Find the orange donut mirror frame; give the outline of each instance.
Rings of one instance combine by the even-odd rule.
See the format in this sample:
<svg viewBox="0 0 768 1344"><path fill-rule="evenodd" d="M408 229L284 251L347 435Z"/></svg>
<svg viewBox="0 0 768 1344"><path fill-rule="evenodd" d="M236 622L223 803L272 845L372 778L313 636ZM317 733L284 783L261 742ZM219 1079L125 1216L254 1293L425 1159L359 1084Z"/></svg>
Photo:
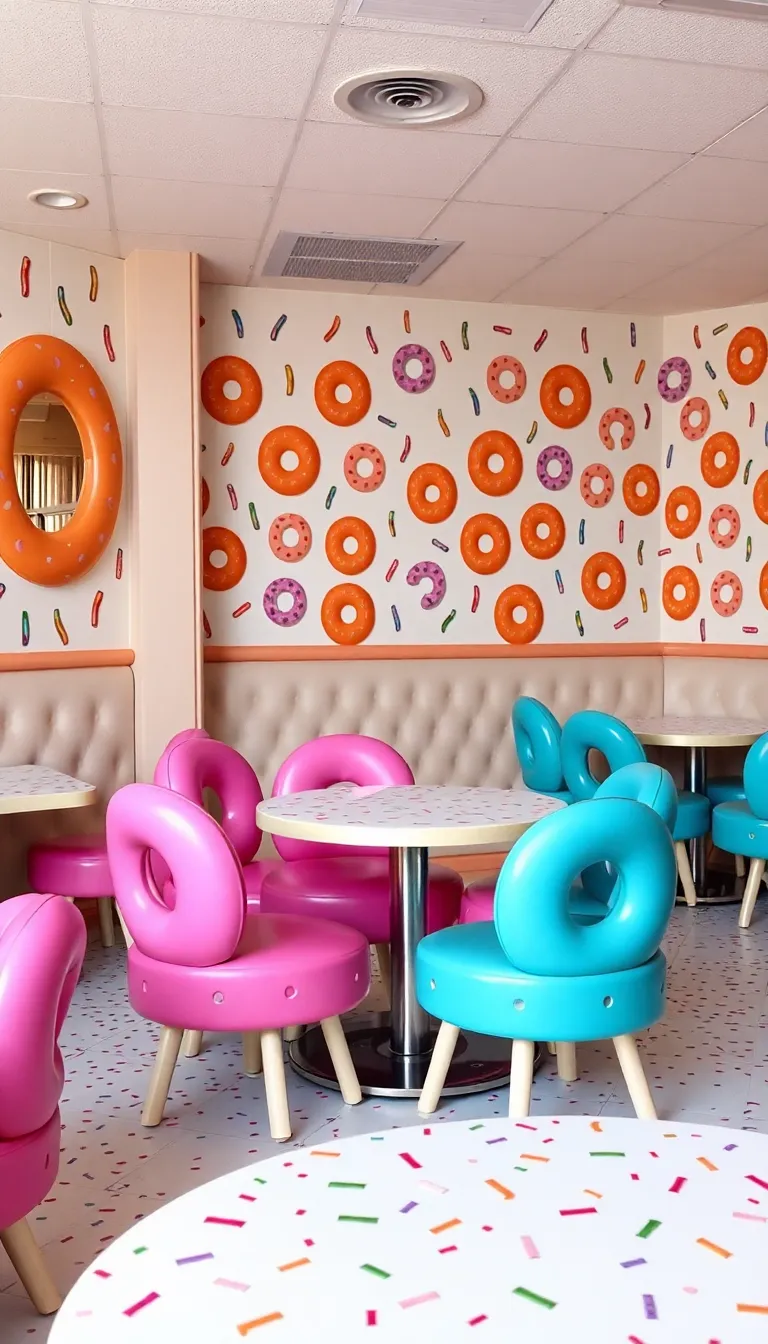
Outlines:
<svg viewBox="0 0 768 1344"><path fill-rule="evenodd" d="M77 349L56 337L35 334L16 341L0 352L0 557L20 578L45 587L61 586L83 576L98 562L113 534L121 498L123 469L121 442L112 403L95 369ZM72 518L60 532L44 533L33 524L23 506L15 485L14 442L21 412L31 398L43 392L53 393L63 402L75 423L83 448L84 472L82 489Z"/></svg>

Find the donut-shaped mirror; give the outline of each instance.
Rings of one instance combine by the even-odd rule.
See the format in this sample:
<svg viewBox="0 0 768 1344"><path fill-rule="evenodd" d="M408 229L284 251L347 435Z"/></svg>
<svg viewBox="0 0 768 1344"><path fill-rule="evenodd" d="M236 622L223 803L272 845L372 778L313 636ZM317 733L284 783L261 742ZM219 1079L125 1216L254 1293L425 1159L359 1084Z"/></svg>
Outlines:
<svg viewBox="0 0 768 1344"><path fill-rule="evenodd" d="M76 348L55 337L35 334L16 341L0 352L0 558L23 579L44 586L61 586L85 575L100 558L113 535L121 497L123 470L121 441L115 415L108 393L92 365ZM62 406L71 417L82 447L82 469L73 474L78 488L76 500L48 507L20 498L19 481L24 485L23 472L16 473L19 451L17 436L23 412L30 402L36 407L49 402ZM46 530L48 515L55 515L55 531Z"/></svg>

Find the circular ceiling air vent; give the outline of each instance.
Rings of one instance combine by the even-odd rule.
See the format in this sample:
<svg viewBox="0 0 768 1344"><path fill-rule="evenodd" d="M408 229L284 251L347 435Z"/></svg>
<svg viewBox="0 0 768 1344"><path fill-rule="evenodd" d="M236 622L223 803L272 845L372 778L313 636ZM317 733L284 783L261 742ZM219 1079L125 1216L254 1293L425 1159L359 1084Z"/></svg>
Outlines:
<svg viewBox="0 0 768 1344"><path fill-rule="evenodd" d="M348 80L335 91L334 100L339 109L360 120L378 125L420 127L454 121L474 113L483 103L483 91L469 79L451 73L422 70L399 70L387 72L372 72Z"/></svg>

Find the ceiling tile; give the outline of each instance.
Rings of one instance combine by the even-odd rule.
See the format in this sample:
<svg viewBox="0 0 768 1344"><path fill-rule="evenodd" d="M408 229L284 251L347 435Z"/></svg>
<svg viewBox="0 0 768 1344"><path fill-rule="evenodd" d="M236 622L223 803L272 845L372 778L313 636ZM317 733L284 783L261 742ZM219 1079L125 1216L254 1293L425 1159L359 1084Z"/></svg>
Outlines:
<svg viewBox="0 0 768 1344"><path fill-rule="evenodd" d="M94 106L83 103L65 103L26 98L0 97L0 169L26 170L47 173L101 173L102 167Z"/></svg>
<svg viewBox="0 0 768 1344"><path fill-rule="evenodd" d="M119 175L216 183L268 186L276 184L284 167L295 133L295 125L292 121L249 117L226 117L199 112L185 112L138 108L103 108L109 170Z"/></svg>
<svg viewBox="0 0 768 1344"><path fill-rule="evenodd" d="M768 228L759 228L740 237L737 246L724 245L707 254L700 264L709 272L725 274L740 282L745 280L768 287Z"/></svg>
<svg viewBox="0 0 768 1344"><path fill-rule="evenodd" d="M16 227L27 224L48 226L49 220L61 229L96 230L110 229L104 179L98 176L67 173L67 188L88 197L89 204L81 210L60 211L50 211L29 201L28 194L44 185L39 173L4 171L0 173L0 218Z"/></svg>
<svg viewBox="0 0 768 1344"><path fill-rule="evenodd" d="M195 236L121 232L119 236L120 256L127 257L133 250L147 250L197 252L200 256L200 274L202 282L241 285L246 284L255 249L253 243L241 239L200 237Z"/></svg>
<svg viewBox="0 0 768 1344"><path fill-rule="evenodd" d="M349 282L332 282L327 280L307 279L292 277L277 277L255 276L251 283L253 287L264 289L288 289L330 293L358 293L365 294L372 293L376 286L367 283Z"/></svg>
<svg viewBox="0 0 768 1344"><path fill-rule="evenodd" d="M454 253L416 290L412 286L378 285L375 293L395 293L485 302L494 300L505 288L539 264L540 258L533 256L504 256L491 254L485 249L465 244Z"/></svg>
<svg viewBox="0 0 768 1344"><path fill-rule="evenodd" d="M602 220L603 216L595 212L541 209L462 202L450 203L429 231L431 236L463 240L500 255L510 256L521 255L547 257L564 247Z"/></svg>
<svg viewBox="0 0 768 1344"><path fill-rule="evenodd" d="M533 304L552 304L562 307L577 307L598 308L636 287L638 282L660 274L663 267L624 262L586 262L576 267L571 263L557 258L546 262L539 268L515 283L500 296L500 301Z"/></svg>
<svg viewBox="0 0 768 1344"><path fill-rule="evenodd" d="M763 110L714 143L705 153L725 158L732 158L768 162L768 110Z"/></svg>
<svg viewBox="0 0 768 1344"><path fill-rule="evenodd" d="M561 254L561 258L579 264L583 261L598 261L602 258L614 261L654 262L670 268L683 265L748 232L747 226L730 224L655 218L615 214L570 246Z"/></svg>
<svg viewBox="0 0 768 1344"><path fill-rule="evenodd" d="M404 198L286 189L281 194L271 225L275 231L280 228L308 231L313 230L338 233L403 237L418 237L442 206L442 201L434 199Z"/></svg>
<svg viewBox="0 0 768 1344"><path fill-rule="evenodd" d="M643 150L572 144L515 138L504 141L460 193L461 199L509 204L576 209L612 211L687 160L685 155Z"/></svg>
<svg viewBox="0 0 768 1344"><path fill-rule="evenodd" d="M624 6L589 45L590 50L687 62L739 66L768 69L768 27L749 20L642 7Z"/></svg>
<svg viewBox="0 0 768 1344"><path fill-rule="evenodd" d="M111 256L117 256L118 250L114 235L106 230L91 230L74 227L66 228L52 224L34 225L24 223L24 235L66 245L75 248ZM0 228L5 228L4 224L0 223Z"/></svg>
<svg viewBox="0 0 768 1344"><path fill-rule="evenodd" d="M349 117L335 106L332 95L339 84L363 71L406 69L457 71L481 86L485 100L477 113L452 127L452 132L499 135L523 112L568 59L567 53L550 50L515 48L505 44L493 44L411 34L345 28L336 33L308 114L309 120L348 123Z"/></svg>
<svg viewBox="0 0 768 1344"><path fill-rule="evenodd" d="M84 103L93 100L87 52L79 3L59 0L2 0L0 7L0 88L3 94Z"/></svg>
<svg viewBox="0 0 768 1344"><path fill-rule="evenodd" d="M272 197L267 188L226 185L219 185L214 189L208 184L125 177L113 177L112 182L116 227L123 233L148 232L178 234L182 231L205 237L225 236L251 240L252 248L263 233Z"/></svg>
<svg viewBox="0 0 768 1344"><path fill-rule="evenodd" d="M355 124L337 125L306 123L286 180L286 186L312 190L447 199L490 150L493 143L488 137L461 135L445 132L390 130Z"/></svg>
<svg viewBox="0 0 768 1344"><path fill-rule="evenodd" d="M252 21L99 6L93 10L93 25L99 64L102 100L105 104L175 109L286 118L298 115L308 93L326 33L322 28L259 24Z"/></svg>
<svg viewBox="0 0 768 1344"><path fill-rule="evenodd" d="M626 214L651 215L686 220L710 220L759 225L768 222L768 164L735 159L720 159L709 156L699 156L676 172L664 182L653 186L626 207Z"/></svg>
<svg viewBox="0 0 768 1344"><path fill-rule="evenodd" d="M679 269L628 293L621 301L610 305L612 309L627 312L633 311L663 314L699 311L723 305L730 306L748 301L756 297L760 291L759 287L747 280L736 281L732 278L699 265Z"/></svg>
<svg viewBox="0 0 768 1344"><path fill-rule="evenodd" d="M363 18L356 14L356 0L350 0L343 21L345 25L388 31L422 33L507 43L524 46L541 46L574 49L582 44L618 8L618 0L555 0L531 33L525 34L504 30L445 25L434 25L421 22L404 23L401 19Z"/></svg>
<svg viewBox="0 0 768 1344"><path fill-rule="evenodd" d="M115 5L124 8L148 9L227 17L239 17L264 21L289 21L295 23L321 24L330 22L336 7L336 0L290 0L290 4L286 6L286 0L90 0L93 5Z"/></svg>
<svg viewBox="0 0 768 1344"><path fill-rule="evenodd" d="M640 60L590 52L579 57L518 127L519 137L688 152L696 152L768 102L768 74L711 67L705 74L699 66Z"/></svg>

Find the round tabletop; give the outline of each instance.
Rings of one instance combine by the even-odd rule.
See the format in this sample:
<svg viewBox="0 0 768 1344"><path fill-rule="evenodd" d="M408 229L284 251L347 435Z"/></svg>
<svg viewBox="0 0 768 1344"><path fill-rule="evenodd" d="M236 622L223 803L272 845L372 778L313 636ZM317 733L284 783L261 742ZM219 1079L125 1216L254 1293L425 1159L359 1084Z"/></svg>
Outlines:
<svg viewBox="0 0 768 1344"><path fill-rule="evenodd" d="M271 798L257 806L257 823L264 831L289 838L338 844L402 847L448 846L457 843L467 846L511 842L538 819L566 805L559 800L529 791L479 787L435 786L362 787L339 784L331 788Z"/></svg>
<svg viewBox="0 0 768 1344"><path fill-rule="evenodd" d="M766 726L753 720L722 716L664 714L640 719L630 720L629 725L641 743L652 745L665 745L689 747L725 747L748 746L757 740L766 730Z"/></svg>
<svg viewBox="0 0 768 1344"><path fill-rule="evenodd" d="M42 765L0 766L0 814L5 814L80 807L94 804L97 800L97 791L94 786Z"/></svg>
<svg viewBox="0 0 768 1344"><path fill-rule="evenodd" d="M765 1340L768 1327L768 1281L764 1268L768 1227L768 1138L760 1134L670 1122L571 1117L438 1123L365 1136L282 1154L204 1185L152 1214L108 1247L80 1279L61 1309L50 1336L51 1344L169 1344L232 1344L241 1339L302 1344L312 1341L474 1339L504 1341L674 1344Z"/></svg>

